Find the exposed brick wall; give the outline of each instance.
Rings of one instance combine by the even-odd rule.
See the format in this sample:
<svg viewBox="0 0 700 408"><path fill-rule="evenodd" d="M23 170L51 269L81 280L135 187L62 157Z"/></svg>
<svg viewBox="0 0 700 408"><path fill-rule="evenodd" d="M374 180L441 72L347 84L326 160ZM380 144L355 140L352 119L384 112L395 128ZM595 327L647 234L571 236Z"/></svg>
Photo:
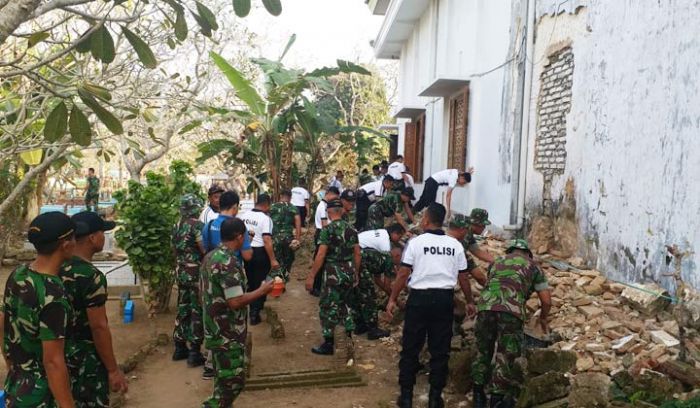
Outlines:
<svg viewBox="0 0 700 408"><path fill-rule="evenodd" d="M548 63L544 68L541 75L541 86L538 104L538 125L536 141L536 147L535 168L548 175L564 172L566 160L566 116L571 108L571 97L574 63L574 57L571 47L567 47L551 55Z"/></svg>

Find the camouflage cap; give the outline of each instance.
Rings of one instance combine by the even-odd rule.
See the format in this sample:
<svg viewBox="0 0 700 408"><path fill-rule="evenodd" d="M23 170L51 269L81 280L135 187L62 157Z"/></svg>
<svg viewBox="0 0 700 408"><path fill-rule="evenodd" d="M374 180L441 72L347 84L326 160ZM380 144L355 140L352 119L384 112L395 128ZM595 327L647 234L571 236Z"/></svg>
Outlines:
<svg viewBox="0 0 700 408"><path fill-rule="evenodd" d="M470 224L470 218L463 214L454 214L452 218L449 223L449 227L452 228L467 228Z"/></svg>
<svg viewBox="0 0 700 408"><path fill-rule="evenodd" d="M528 251L530 251L528 243L526 240L521 238L522 239L514 239L507 242L506 249L508 251L510 251L514 249L518 249Z"/></svg>
<svg viewBox="0 0 700 408"><path fill-rule="evenodd" d="M489 218L488 212L484 209L478 208L474 208L471 212L469 217L471 224L482 225L490 225L491 223L488 218Z"/></svg>
<svg viewBox="0 0 700 408"><path fill-rule="evenodd" d="M180 204L180 209L182 213L187 214L193 214L199 212L204 205L203 200L194 194L186 194L181 197Z"/></svg>

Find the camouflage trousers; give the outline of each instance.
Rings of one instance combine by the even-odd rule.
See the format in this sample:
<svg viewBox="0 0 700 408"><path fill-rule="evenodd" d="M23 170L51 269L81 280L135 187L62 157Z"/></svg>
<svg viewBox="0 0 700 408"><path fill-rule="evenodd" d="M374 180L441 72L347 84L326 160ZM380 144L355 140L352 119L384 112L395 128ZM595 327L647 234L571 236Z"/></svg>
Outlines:
<svg viewBox="0 0 700 408"><path fill-rule="evenodd" d="M191 282L185 283L178 283L178 302L175 326L173 336L174 342L188 342L192 345L201 345L203 341L203 329L202 308L199 285Z"/></svg>
<svg viewBox="0 0 700 408"><path fill-rule="evenodd" d="M215 373L214 388L211 397L204 402L202 408L229 408L233 406L233 402L243 390L245 383L245 344L236 344L225 350L213 350L212 353Z"/></svg>
<svg viewBox="0 0 700 408"><path fill-rule="evenodd" d="M377 324L378 303L373 276L390 274L392 265L390 256L375 250L364 249L362 252L362 267L358 286L353 289L353 301L352 306L356 322L361 322L369 327L375 327Z"/></svg>
<svg viewBox="0 0 700 408"><path fill-rule="evenodd" d="M374 204L369 208L367 217L366 230L373 230L380 229L384 228L385 224L385 218L383 213L378 205Z"/></svg>
<svg viewBox="0 0 700 408"><path fill-rule="evenodd" d="M292 265L295 259L295 252L289 247L294 238L292 234L278 233L273 236L273 249L276 257L281 267L281 277L288 283Z"/></svg>
<svg viewBox="0 0 700 408"><path fill-rule="evenodd" d="M86 210L88 211L92 211L97 212L99 199L99 194L90 194L85 196L85 200Z"/></svg>
<svg viewBox="0 0 700 408"><path fill-rule="evenodd" d="M347 333L351 333L355 328L351 306L353 291L353 284L352 267L350 262L342 263L332 263L328 262L325 267L326 278L321 291L319 305L319 314L323 338L332 338L334 334L334 330L337 325L342 323Z"/></svg>
<svg viewBox="0 0 700 408"><path fill-rule="evenodd" d="M70 340L66 347L66 364L70 374L72 394L75 401L76 408L94 408L109 407L109 391L108 373L97 352L94 343L90 341L78 340L72 341Z"/></svg>
<svg viewBox="0 0 700 408"><path fill-rule="evenodd" d="M524 341L523 322L518 317L504 312L483 311L478 314L474 331L476 336L477 350L477 355L472 367L472 377L475 384L485 386L490 383L490 393L495 394L509 396L517 398L519 394L522 374L516 366L515 361L521 354ZM496 355L495 367L492 366L492 359L495 351Z"/></svg>

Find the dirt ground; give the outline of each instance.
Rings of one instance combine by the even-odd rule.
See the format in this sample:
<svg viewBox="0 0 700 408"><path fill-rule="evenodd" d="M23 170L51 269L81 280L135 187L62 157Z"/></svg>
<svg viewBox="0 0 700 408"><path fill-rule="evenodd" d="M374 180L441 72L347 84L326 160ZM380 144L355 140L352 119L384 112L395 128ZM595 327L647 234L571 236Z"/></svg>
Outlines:
<svg viewBox="0 0 700 408"><path fill-rule="evenodd" d="M364 387L323 389L307 388L243 392L236 402L236 406L256 408L299 407L310 408L331 406L340 408L381 407L393 407L398 394L397 370L400 335L398 328L393 328L392 342L368 341L365 336L356 336L356 356L355 367L368 385ZM338 367L335 358L311 354L310 349L321 340L318 313L318 299L309 295L304 288L303 277L309 268L308 260L299 260L296 265L287 291L281 298L269 300L267 305L273 307L283 322L286 334L285 340L274 340L270 338L270 326L264 321L260 325L249 328L253 335L252 376L267 373L320 369ZM210 394L213 382L201 379L201 369L189 369L184 362L174 362L170 359L172 351L169 347L160 349L133 373L126 406L144 408L175 407L198 407ZM427 375L419 374L416 397L418 407L427 404ZM445 397L449 407L465 407L464 398L446 393Z"/></svg>

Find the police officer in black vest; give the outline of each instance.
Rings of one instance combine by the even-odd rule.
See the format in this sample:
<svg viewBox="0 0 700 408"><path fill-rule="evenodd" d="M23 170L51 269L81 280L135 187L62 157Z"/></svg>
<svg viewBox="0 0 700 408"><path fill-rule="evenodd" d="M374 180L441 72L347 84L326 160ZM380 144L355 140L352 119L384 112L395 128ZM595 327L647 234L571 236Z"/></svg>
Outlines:
<svg viewBox="0 0 700 408"><path fill-rule="evenodd" d="M409 241L406 246L399 271L386 310L390 318L396 306L397 297L407 284L410 289L406 308L399 367L399 383L402 391L396 404L402 408L411 408L416 374L419 368L419 355L427 338L430 355L430 377L429 408L443 408L442 391L447 382L449 354L452 336L454 287L458 282L464 294L467 304L467 312L470 317L476 313L469 280L468 266L463 247L459 241L445 234L442 227L446 214L445 206L437 203L432 203L428 207L420 225L425 232Z"/></svg>

